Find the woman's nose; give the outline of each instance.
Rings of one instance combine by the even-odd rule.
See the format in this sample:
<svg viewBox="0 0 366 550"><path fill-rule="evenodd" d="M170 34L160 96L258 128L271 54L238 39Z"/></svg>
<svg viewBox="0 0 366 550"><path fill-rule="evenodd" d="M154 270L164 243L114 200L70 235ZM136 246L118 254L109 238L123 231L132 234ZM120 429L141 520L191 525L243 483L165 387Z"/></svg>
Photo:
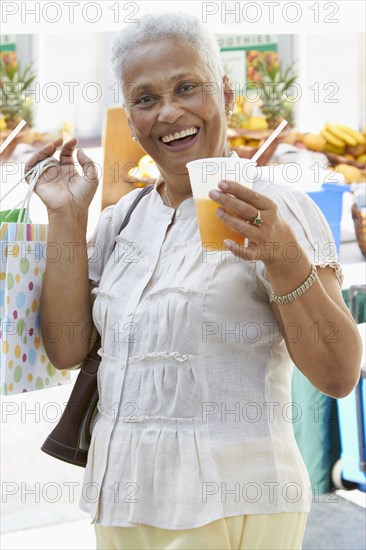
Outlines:
<svg viewBox="0 0 366 550"><path fill-rule="evenodd" d="M174 122L182 115L184 111L178 100L168 97L163 97L159 109L158 118L159 122L166 122L170 123Z"/></svg>

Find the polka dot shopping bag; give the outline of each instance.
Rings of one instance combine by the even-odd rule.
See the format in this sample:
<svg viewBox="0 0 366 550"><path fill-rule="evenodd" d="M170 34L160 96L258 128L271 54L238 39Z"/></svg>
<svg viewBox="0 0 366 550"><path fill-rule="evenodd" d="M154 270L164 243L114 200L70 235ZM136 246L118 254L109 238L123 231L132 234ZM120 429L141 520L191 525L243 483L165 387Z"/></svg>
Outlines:
<svg viewBox="0 0 366 550"><path fill-rule="evenodd" d="M43 280L46 267L48 224L30 224L29 211L29 204L32 187L30 187L21 209L1 212L0 236L1 254L0 285L0 305L1 325L0 329L1 351L1 363L0 370L1 386L0 390L2 395L9 395L41 389L67 383L71 380L69 371L56 369L49 360L43 345L40 321L40 298Z"/></svg>

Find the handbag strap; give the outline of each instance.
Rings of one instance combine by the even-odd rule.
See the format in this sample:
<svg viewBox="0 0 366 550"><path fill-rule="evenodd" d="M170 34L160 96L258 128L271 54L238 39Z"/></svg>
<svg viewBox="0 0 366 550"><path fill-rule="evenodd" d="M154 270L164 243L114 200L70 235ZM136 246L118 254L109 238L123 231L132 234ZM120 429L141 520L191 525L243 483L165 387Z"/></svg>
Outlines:
<svg viewBox="0 0 366 550"><path fill-rule="evenodd" d="M130 207L123 221L118 234L120 234L123 229L127 226L130 220L132 212L134 211L138 204L144 196L150 193L154 187L154 185L149 185L145 187L141 190L141 191L136 197ZM116 241L113 248L113 251L116 245Z"/></svg>
<svg viewBox="0 0 366 550"><path fill-rule="evenodd" d="M127 226L130 220L131 215L134 210L143 197L151 192L155 185L150 185L145 187L141 191L136 197L130 207L122 223L118 234ZM98 351L101 345L101 338L99 333L97 339L88 357L96 361L100 362L100 356L98 355ZM111 252L113 252L117 243L116 241Z"/></svg>
<svg viewBox="0 0 366 550"><path fill-rule="evenodd" d="M154 185L150 185L145 187L141 190L141 191L137 196L130 207L122 223L119 233L126 227L130 220L131 215L134 210L137 206L140 201L143 197L151 192L154 187Z"/></svg>

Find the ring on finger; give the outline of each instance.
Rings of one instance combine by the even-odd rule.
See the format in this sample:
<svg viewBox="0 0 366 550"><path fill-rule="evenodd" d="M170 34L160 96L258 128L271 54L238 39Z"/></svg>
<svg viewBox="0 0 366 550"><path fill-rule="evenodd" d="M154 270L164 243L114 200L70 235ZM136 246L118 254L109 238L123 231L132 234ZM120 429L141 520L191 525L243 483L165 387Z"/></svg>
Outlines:
<svg viewBox="0 0 366 550"><path fill-rule="evenodd" d="M259 227L260 227L263 221L262 219L260 210L258 210L257 213L256 217L251 221L251 224L256 226Z"/></svg>

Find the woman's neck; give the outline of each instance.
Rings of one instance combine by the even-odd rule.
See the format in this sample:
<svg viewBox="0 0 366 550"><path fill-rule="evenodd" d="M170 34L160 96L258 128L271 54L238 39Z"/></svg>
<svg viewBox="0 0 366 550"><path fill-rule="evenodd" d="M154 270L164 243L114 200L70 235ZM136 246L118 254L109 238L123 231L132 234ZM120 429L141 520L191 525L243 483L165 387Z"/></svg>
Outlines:
<svg viewBox="0 0 366 550"><path fill-rule="evenodd" d="M173 187L173 184L170 185L164 180L159 186L157 190L159 193L163 201L166 205L175 209L175 210L179 207L182 202L188 198L192 197L192 193L190 185L177 189L176 184Z"/></svg>
<svg viewBox="0 0 366 550"><path fill-rule="evenodd" d="M164 203L172 208L177 209L183 201L192 196L192 192L188 174L181 174L173 175L167 174L162 171L161 174L163 181L157 189Z"/></svg>

